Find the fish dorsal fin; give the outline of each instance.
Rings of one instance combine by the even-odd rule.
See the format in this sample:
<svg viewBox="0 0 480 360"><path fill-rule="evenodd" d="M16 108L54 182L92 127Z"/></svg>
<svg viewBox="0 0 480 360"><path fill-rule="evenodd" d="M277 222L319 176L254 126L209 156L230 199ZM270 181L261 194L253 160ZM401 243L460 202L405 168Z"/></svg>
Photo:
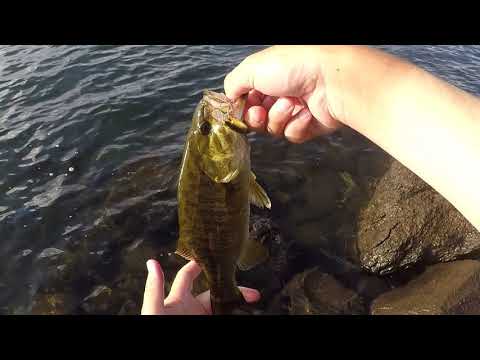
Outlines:
<svg viewBox="0 0 480 360"><path fill-rule="evenodd" d="M271 202L268 196L263 188L256 182L256 178L255 174L251 171L250 182L250 202L258 207L262 208L267 207L265 208L271 209Z"/></svg>
<svg viewBox="0 0 480 360"><path fill-rule="evenodd" d="M249 270L267 260L269 256L269 253L267 248L258 242L252 239L248 239L244 247L240 257L237 262L237 264L240 270L245 271Z"/></svg>
<svg viewBox="0 0 480 360"><path fill-rule="evenodd" d="M177 248L175 252L175 254L176 254L190 261L195 260L193 256L190 251L185 247L184 242L180 239L179 238Z"/></svg>

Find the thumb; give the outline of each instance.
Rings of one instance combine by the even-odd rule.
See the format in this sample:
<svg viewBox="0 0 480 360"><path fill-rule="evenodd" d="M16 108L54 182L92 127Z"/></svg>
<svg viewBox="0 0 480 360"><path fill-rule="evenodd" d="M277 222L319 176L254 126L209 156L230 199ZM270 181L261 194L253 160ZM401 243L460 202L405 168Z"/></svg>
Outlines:
<svg viewBox="0 0 480 360"><path fill-rule="evenodd" d="M153 260L148 260L147 263L148 274L146 282L144 295L143 304L141 312L142 315L160 315L164 314L164 275L162 269L160 265L157 261Z"/></svg>

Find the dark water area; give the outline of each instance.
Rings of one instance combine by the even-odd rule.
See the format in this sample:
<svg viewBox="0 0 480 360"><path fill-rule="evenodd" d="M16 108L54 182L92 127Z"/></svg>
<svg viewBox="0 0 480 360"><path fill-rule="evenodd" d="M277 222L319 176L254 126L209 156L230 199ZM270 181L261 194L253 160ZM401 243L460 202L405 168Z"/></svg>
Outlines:
<svg viewBox="0 0 480 360"><path fill-rule="evenodd" d="M224 76L245 57L264 47L258 46L2 46L0 54L0 314L63 313L95 313L126 314L139 312L146 273L145 262L150 256L159 259L166 270L167 289L175 273L184 262L173 254L176 238L176 180L185 138L193 110L205 88L222 89ZM325 251L330 261L341 266L349 265L339 239L350 233L355 235L343 204L351 186L349 179L370 175L365 156L381 152L359 135L348 130L298 146L260 135L251 135L253 169L273 200L272 217L280 226L286 238L293 239L300 251L314 246ZM406 58L471 93L480 95L480 46L381 46L385 50ZM319 260L305 258L294 266L299 271Z"/></svg>

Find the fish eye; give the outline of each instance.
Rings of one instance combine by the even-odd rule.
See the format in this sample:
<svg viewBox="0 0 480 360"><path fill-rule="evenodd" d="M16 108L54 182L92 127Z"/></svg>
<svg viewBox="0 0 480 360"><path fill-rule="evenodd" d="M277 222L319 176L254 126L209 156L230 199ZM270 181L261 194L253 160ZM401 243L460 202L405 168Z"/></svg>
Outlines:
<svg viewBox="0 0 480 360"><path fill-rule="evenodd" d="M204 121L200 126L200 131L202 135L208 135L210 133L211 127L210 123L206 121Z"/></svg>

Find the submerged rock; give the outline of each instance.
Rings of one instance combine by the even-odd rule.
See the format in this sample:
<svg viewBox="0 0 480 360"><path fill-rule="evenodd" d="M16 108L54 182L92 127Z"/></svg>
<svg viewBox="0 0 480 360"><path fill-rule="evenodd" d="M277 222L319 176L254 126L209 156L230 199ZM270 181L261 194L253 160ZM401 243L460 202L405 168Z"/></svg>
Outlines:
<svg viewBox="0 0 480 360"><path fill-rule="evenodd" d="M32 305L31 314L34 315L63 315L68 314L72 311L72 307L69 304L73 303L70 295L63 293L56 293L54 294L39 294L35 297Z"/></svg>
<svg viewBox="0 0 480 360"><path fill-rule="evenodd" d="M379 274L386 274L410 267L417 263L423 263L430 264L450 261L461 258L477 256L480 252L480 233L446 200L437 192L412 172L397 161L393 161L391 167L379 181L372 198L369 203L360 213L358 224L358 254L361 265L368 271Z"/></svg>
<svg viewBox="0 0 480 360"><path fill-rule="evenodd" d="M64 250L59 249L55 248L46 248L38 255L38 259L41 259L55 257L59 255L64 253Z"/></svg>
<svg viewBox="0 0 480 360"><path fill-rule="evenodd" d="M140 309L139 311L140 306L135 302L131 300L127 300L122 306L118 314L119 315L136 315L140 314Z"/></svg>
<svg viewBox="0 0 480 360"><path fill-rule="evenodd" d="M279 226L270 218L257 215L252 215L250 221L250 234L251 238L265 246L268 250L269 256L266 261L247 271L238 271L238 281L240 285L258 289L261 293L262 298L256 307L263 308L273 295L281 290L285 284L291 272L290 251L291 242L281 235Z"/></svg>
<svg viewBox="0 0 480 360"><path fill-rule="evenodd" d="M89 295L84 298L81 307L86 313L97 314L108 313L111 307L112 289L104 285L100 285L95 287Z"/></svg>
<svg viewBox="0 0 480 360"><path fill-rule="evenodd" d="M389 315L400 314L423 315L466 314L480 314L480 261L472 260L463 260L439 264L428 267L426 271L406 285L383 294L372 303L371 313L375 315Z"/></svg>
<svg viewBox="0 0 480 360"><path fill-rule="evenodd" d="M269 313L297 315L329 315L352 314L367 314L368 312L364 299L357 293L351 289L347 288L333 276L322 272L317 267L296 275L292 278L282 291L280 295L276 297L269 307L268 311Z"/></svg>

